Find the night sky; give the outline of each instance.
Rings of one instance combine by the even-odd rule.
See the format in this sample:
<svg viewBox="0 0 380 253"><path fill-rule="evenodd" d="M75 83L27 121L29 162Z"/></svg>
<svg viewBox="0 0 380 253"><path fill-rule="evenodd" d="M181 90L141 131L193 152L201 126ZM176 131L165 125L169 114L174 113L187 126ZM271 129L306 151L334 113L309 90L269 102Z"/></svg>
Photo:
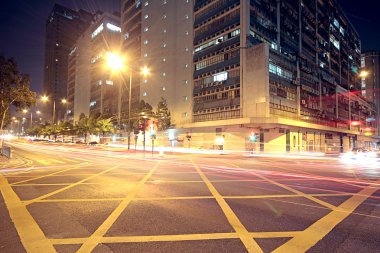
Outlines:
<svg viewBox="0 0 380 253"><path fill-rule="evenodd" d="M32 89L38 92L42 92L43 80L44 50L45 26L46 20L55 2L73 9L79 9L79 8L93 12L97 10L110 11L120 11L120 0L34 0L2 0L0 11L0 53L8 57L14 57L18 63L22 72L30 75L32 79ZM372 50L376 50L380 51L380 1L376 0L338 0L346 14L361 36L363 51Z"/></svg>

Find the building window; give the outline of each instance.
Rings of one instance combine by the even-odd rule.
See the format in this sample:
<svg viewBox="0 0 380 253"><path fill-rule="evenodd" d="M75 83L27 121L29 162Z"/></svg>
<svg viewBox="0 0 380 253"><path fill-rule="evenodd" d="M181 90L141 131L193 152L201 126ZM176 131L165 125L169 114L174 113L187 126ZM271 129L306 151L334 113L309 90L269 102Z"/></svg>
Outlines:
<svg viewBox="0 0 380 253"><path fill-rule="evenodd" d="M166 91L166 87L164 85L162 88L162 91Z"/></svg>
<svg viewBox="0 0 380 253"><path fill-rule="evenodd" d="M143 96L147 96L147 92L145 92L144 91Z"/></svg>
<svg viewBox="0 0 380 253"><path fill-rule="evenodd" d="M163 5L167 4L167 0L163 0Z"/></svg>
<svg viewBox="0 0 380 253"><path fill-rule="evenodd" d="M188 64L185 64L185 68L188 68Z"/></svg>
<svg viewBox="0 0 380 253"><path fill-rule="evenodd" d="M183 84L188 84L188 80L183 80Z"/></svg>
<svg viewBox="0 0 380 253"><path fill-rule="evenodd" d="M149 5L149 2L147 0L144 5L147 6Z"/></svg>
<svg viewBox="0 0 380 253"><path fill-rule="evenodd" d="M281 68L271 63L269 65L269 72L279 76L285 78L289 80L293 80L293 75L292 73Z"/></svg>
<svg viewBox="0 0 380 253"><path fill-rule="evenodd" d="M183 96L183 101L188 101L188 96Z"/></svg>
<svg viewBox="0 0 380 253"><path fill-rule="evenodd" d="M187 53L189 51L188 47L186 47L185 50Z"/></svg>
<svg viewBox="0 0 380 253"><path fill-rule="evenodd" d="M186 30L185 35L188 36L189 34L188 30L187 32Z"/></svg>
<svg viewBox="0 0 380 253"><path fill-rule="evenodd" d="M163 33L166 33L168 31L165 29L163 29Z"/></svg>
<svg viewBox="0 0 380 253"><path fill-rule="evenodd" d="M220 82L226 80L227 80L228 74L228 73L224 71L225 72L216 73L218 74L213 75L213 81L216 82Z"/></svg>
<svg viewBox="0 0 380 253"><path fill-rule="evenodd" d="M188 115L187 111L186 113L185 111L183 114L182 112L182 117L187 117Z"/></svg>
<svg viewBox="0 0 380 253"><path fill-rule="evenodd" d="M186 14L185 17L185 19L189 19L189 15Z"/></svg>
<svg viewBox="0 0 380 253"><path fill-rule="evenodd" d="M164 73L163 71L162 76L164 76L165 78L166 74L165 71Z"/></svg>
<svg viewBox="0 0 380 253"><path fill-rule="evenodd" d="M149 17L149 15L147 13L144 17L144 19L148 19Z"/></svg>
<svg viewBox="0 0 380 253"><path fill-rule="evenodd" d="M164 42L162 45L163 48L166 48L167 46L166 42L165 44Z"/></svg>
<svg viewBox="0 0 380 253"><path fill-rule="evenodd" d="M104 27L103 22L99 27L98 26L92 34L91 33L91 38L93 39L99 34L103 31Z"/></svg>
<svg viewBox="0 0 380 253"><path fill-rule="evenodd" d="M149 30L148 26L147 28L146 26L144 29L144 32L148 32Z"/></svg>
<svg viewBox="0 0 380 253"><path fill-rule="evenodd" d="M108 24L106 25L109 30L117 32L121 32L121 28L117 26L110 23L106 23Z"/></svg>
<svg viewBox="0 0 380 253"><path fill-rule="evenodd" d="M163 58L162 61L165 62L166 62L166 58Z"/></svg>
<svg viewBox="0 0 380 253"><path fill-rule="evenodd" d="M111 80L106 80L106 84L109 85L113 85L113 81Z"/></svg>
<svg viewBox="0 0 380 253"><path fill-rule="evenodd" d="M162 17L162 19L166 19L167 17L167 15L165 13Z"/></svg>
<svg viewBox="0 0 380 253"><path fill-rule="evenodd" d="M145 40L144 43L144 45L147 45L148 44L148 40Z"/></svg>
<svg viewBox="0 0 380 253"><path fill-rule="evenodd" d="M146 78L144 81L145 85L148 81Z"/></svg>

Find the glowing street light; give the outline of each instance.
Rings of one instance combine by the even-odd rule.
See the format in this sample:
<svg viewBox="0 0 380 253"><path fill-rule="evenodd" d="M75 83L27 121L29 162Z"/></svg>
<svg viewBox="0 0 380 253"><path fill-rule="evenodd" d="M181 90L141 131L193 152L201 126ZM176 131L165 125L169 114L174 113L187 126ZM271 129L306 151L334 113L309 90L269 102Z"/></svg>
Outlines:
<svg viewBox="0 0 380 253"><path fill-rule="evenodd" d="M109 52L106 55L106 64L108 68L109 68L113 71L117 71L122 72L125 66L124 61L125 63L125 58L117 53ZM132 86L132 68L129 68L130 71L129 76L130 77L129 84L129 91L128 112L128 151L130 148L130 143L131 121L131 100L132 92L131 94ZM121 108L122 90L121 92L122 87L123 86L119 85L118 109L118 124L121 132ZM141 70L141 75L145 76L149 75L149 70L145 65ZM122 80L124 80L123 77Z"/></svg>
<svg viewBox="0 0 380 253"><path fill-rule="evenodd" d="M366 78L368 75L369 74L368 71L364 70L363 70L359 73L359 77L362 78Z"/></svg>
<svg viewBox="0 0 380 253"><path fill-rule="evenodd" d="M106 55L106 63L109 68L114 71L121 71L124 67L124 58L119 55L115 53L109 52Z"/></svg>
<svg viewBox="0 0 380 253"><path fill-rule="evenodd" d="M53 103L53 117L52 121L54 125L55 120L56 108L56 102L54 98ZM49 101L49 97L45 95L44 94L41 98L41 101L45 103ZM66 106L68 102L66 98L62 98L61 101L62 104L66 104Z"/></svg>

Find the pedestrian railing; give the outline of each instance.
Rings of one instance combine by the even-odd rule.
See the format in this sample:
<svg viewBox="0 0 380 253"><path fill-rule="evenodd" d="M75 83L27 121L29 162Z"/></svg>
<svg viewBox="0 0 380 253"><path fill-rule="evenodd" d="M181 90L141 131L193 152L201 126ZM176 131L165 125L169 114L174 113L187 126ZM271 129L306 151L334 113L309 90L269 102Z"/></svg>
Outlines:
<svg viewBox="0 0 380 253"><path fill-rule="evenodd" d="M2 155L8 158L8 159L11 158L11 148L10 146L6 146L4 144L0 150L1 150L1 155Z"/></svg>

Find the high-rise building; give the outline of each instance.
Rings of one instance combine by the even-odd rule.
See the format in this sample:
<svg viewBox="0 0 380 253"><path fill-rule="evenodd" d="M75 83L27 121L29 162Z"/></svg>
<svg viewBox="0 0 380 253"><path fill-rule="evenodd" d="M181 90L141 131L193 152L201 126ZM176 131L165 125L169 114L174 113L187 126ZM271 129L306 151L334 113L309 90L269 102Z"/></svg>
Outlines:
<svg viewBox="0 0 380 253"><path fill-rule="evenodd" d="M122 3L122 25L124 45L123 47L126 52L126 59L131 58L131 68L133 68L133 75L135 91L132 93L136 94L134 103L138 102L138 99L146 101L155 108L162 97L167 100L169 109L171 113L171 123L174 125L182 124L191 122L192 99L191 98L192 90L191 86L192 80L192 51L193 29L193 12L194 0L141 1L127 0ZM147 66L150 70L150 75L146 77L139 76L139 67Z"/></svg>
<svg viewBox="0 0 380 253"><path fill-rule="evenodd" d="M95 116L102 114L109 117L118 115L118 101L119 91L122 87L121 76L121 72L115 72L107 66L106 59L108 52L120 51L120 40L121 36L120 21L120 15L117 13L112 14L99 12L94 15L93 20L89 28L81 35L72 48L69 54L68 93L69 108L68 113L74 121L78 121L81 114L88 116L91 114Z"/></svg>
<svg viewBox="0 0 380 253"><path fill-rule="evenodd" d="M193 112L193 124L183 126L195 130L209 131L207 138L205 133L198 138L220 140L219 136L223 136L223 146L232 148L236 145L250 147L262 151L344 151L354 146L370 145L372 139L364 135L364 129L373 126L367 119L375 116L375 107L360 94L361 87L359 80L361 43L359 36L335 0L312 0L308 1L294 0L263 0L259 1L237 0L196 0L194 8L194 35ZM258 144L253 146L248 136L252 131L258 134Z"/></svg>
<svg viewBox="0 0 380 253"><path fill-rule="evenodd" d="M371 102L375 104L377 111L377 119L369 119L371 120L375 120L377 124L377 136L380 136L380 52L376 51L370 51L362 53L361 67L367 72L367 76L363 77L361 83L362 81L362 92L363 96L367 98Z"/></svg>
<svg viewBox="0 0 380 253"><path fill-rule="evenodd" d="M92 18L91 14L83 10L75 11L60 5L55 4L52 11L49 16L46 25L45 52L44 81L44 93L49 96L48 114L52 115L53 111L53 106L55 103L55 121L59 120L63 120L65 116L66 106L60 103L62 98L66 98L67 94L68 70L68 55L73 45L78 38L90 24Z"/></svg>

